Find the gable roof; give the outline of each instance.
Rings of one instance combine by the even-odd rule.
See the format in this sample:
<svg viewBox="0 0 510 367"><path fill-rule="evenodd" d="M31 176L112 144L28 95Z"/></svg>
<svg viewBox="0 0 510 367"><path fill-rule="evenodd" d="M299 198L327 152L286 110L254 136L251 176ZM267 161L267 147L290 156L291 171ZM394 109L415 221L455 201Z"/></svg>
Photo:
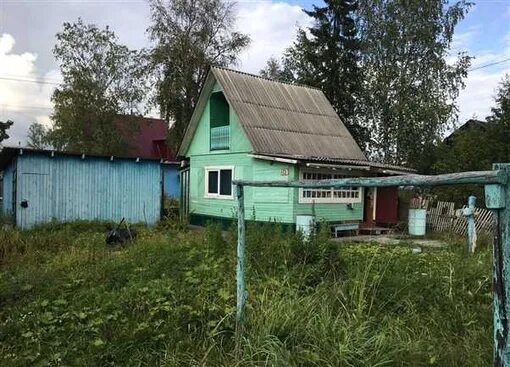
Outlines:
<svg viewBox="0 0 510 367"><path fill-rule="evenodd" d="M175 161L175 150L168 146L166 140L168 133L168 123L162 119L145 117L133 115L117 115L115 119L114 123L118 131L122 134L123 138L126 143L126 155L134 157L147 158L153 158L162 159L166 161Z"/></svg>
<svg viewBox="0 0 510 367"><path fill-rule="evenodd" d="M444 142L448 144L452 143L455 138L456 137L463 131L465 131L471 129L476 129L485 130L487 127L487 123L484 121L473 119L472 119L467 120L467 121L452 132L447 137L443 139Z"/></svg>
<svg viewBox="0 0 510 367"><path fill-rule="evenodd" d="M211 67L205 82L198 102L179 150L179 156L185 156L215 81L218 82L229 104L236 114L242 128L251 144L254 153L261 154L293 156L298 157L324 157L338 159L366 160L365 156L321 90L315 88L272 80L233 70L215 67Z"/></svg>

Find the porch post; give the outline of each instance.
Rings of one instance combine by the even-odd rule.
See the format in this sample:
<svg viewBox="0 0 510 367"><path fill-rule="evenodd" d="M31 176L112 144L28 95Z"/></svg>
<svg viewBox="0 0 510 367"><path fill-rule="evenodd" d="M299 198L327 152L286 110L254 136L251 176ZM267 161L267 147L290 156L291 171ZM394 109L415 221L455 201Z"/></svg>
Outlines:
<svg viewBox="0 0 510 367"><path fill-rule="evenodd" d="M238 204L238 229L237 252L236 282L237 284L237 297L236 320L236 333L239 337L244 320L244 311L246 300L246 295L244 273L244 263L245 241L245 219L244 196L244 186L238 184L236 187L236 192Z"/></svg>
<svg viewBox="0 0 510 367"><path fill-rule="evenodd" d="M510 367L510 349L509 330L510 308L510 300L508 296L510 292L510 193L509 178L507 176L505 185L485 185L486 207L493 210L495 227L494 231L493 248L493 315L494 337L494 354L493 365L496 367ZM506 163L494 164L493 169L505 171L510 175L510 164Z"/></svg>

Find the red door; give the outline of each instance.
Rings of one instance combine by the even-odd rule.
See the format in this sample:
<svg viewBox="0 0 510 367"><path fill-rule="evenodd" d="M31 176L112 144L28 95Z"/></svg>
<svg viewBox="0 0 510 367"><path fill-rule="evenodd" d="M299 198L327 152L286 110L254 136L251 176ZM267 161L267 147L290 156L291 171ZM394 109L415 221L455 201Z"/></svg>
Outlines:
<svg viewBox="0 0 510 367"><path fill-rule="evenodd" d="M381 187L377 188L376 203L376 222L383 224L396 224L398 220L398 187Z"/></svg>

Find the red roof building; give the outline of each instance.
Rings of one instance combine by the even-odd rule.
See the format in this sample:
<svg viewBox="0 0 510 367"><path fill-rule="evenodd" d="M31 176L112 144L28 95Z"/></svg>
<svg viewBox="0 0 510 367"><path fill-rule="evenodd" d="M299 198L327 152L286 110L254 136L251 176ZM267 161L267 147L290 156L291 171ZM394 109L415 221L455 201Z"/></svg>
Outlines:
<svg viewBox="0 0 510 367"><path fill-rule="evenodd" d="M128 155L143 158L158 158L167 161L175 161L175 149L171 149L166 142L168 131L168 126L167 122L161 119L127 115L119 115L117 122L119 129L126 132L124 138L129 146L128 151ZM131 128L123 128L128 125ZM132 129L133 125L137 125Z"/></svg>

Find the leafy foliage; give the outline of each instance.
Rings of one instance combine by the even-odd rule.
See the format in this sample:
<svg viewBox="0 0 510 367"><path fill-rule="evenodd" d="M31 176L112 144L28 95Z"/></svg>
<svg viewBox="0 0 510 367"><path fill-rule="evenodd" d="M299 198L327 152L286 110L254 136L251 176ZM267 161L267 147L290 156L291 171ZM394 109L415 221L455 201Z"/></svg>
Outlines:
<svg viewBox="0 0 510 367"><path fill-rule="evenodd" d="M276 79L292 81L319 88L323 91L358 143L363 146L366 142L367 134L357 122L356 113L357 101L360 97L363 80L359 64L360 52L360 41L355 20L356 0L326 0L323 7L314 5L312 10L305 11L314 21L314 25L306 30L300 29L293 45L287 49L280 66L277 60L273 58L269 60L265 68L261 71L261 75L269 76Z"/></svg>
<svg viewBox="0 0 510 367"><path fill-rule="evenodd" d="M156 85L157 91L153 102L157 105L166 120L172 123L170 134L170 144L176 146L180 144L198 99L200 91L208 71L209 66L227 66L236 63L238 53L249 44L249 37L232 29L235 21L233 10L234 4L220 0L200 0L196 1L186 0L150 0L152 23L148 30L151 40L156 43L151 52L152 63L155 70L157 81Z"/></svg>
<svg viewBox="0 0 510 367"><path fill-rule="evenodd" d="M35 122L30 125L28 130L27 137L27 146L33 148L38 149L42 149L46 148L49 144L48 143L48 132L44 125L40 123Z"/></svg>
<svg viewBox="0 0 510 367"><path fill-rule="evenodd" d="M473 256L465 256L463 242L449 250L413 254L407 246L343 245L328 242L325 230L308 242L303 241L299 233L285 232L276 225L249 225L247 232L247 283L249 292L246 328L239 354L235 352L234 334L235 294L235 228L223 234L218 226L211 225L201 232L179 231L171 224L164 224L158 229L139 228L139 237L126 248L112 252L104 248L104 224L80 222L47 226L29 231L0 229L0 358L2 365L217 365L390 366L425 366L480 366L489 364L492 359L490 250L483 249Z"/></svg>
<svg viewBox="0 0 510 367"><path fill-rule="evenodd" d="M456 116L455 100L463 84L471 58L464 54L459 54L455 63L447 63L454 31L459 21L463 19L471 4L465 0L451 4L445 0L428 1L380 0L362 0L359 5L361 22L362 57L366 88L359 117L372 134L369 152L373 157L389 163L406 164L422 171L421 165L433 146Z"/></svg>
<svg viewBox="0 0 510 367"><path fill-rule="evenodd" d="M8 133L7 135L7 130L13 125L13 121L9 120L5 121L0 121L0 143L4 140L8 139L9 137Z"/></svg>
<svg viewBox="0 0 510 367"><path fill-rule="evenodd" d="M449 2L445 0L424 1L416 0L327 0L324 7L314 6L313 11L306 11L316 22L308 31L300 30L294 45L286 50L280 62L272 58L261 74L279 79L307 84L321 88L355 137L370 158L388 163L407 165L423 172L429 168L433 159L430 155L441 136L456 118L457 109L455 102L470 64L470 57L460 52L453 63L447 62L455 28L464 17L471 5L468 1Z"/></svg>
<svg viewBox="0 0 510 367"><path fill-rule="evenodd" d="M124 154L126 149L125 135L130 133L131 126L117 126L114 119L118 114L140 112L139 107L145 96L144 63L140 53L129 50L126 46L119 44L116 36L108 27L101 29L94 25L86 24L80 19L75 23L64 23L63 30L57 34L57 43L52 51L60 64L63 84L54 91L52 98L55 110L52 116L53 126L46 136L48 142L57 149L100 154Z"/></svg>
<svg viewBox="0 0 510 367"><path fill-rule="evenodd" d="M496 104L486 122L480 121L476 124L465 125L457 130L447 139L438 145L434 153L435 159L432 167L433 173L442 173L478 170L491 170L493 163L510 161L510 148L508 143L510 139L510 76L505 76L501 82L495 98ZM483 189L479 187L465 187L443 188L434 190L443 199L465 203L471 193L483 200Z"/></svg>

